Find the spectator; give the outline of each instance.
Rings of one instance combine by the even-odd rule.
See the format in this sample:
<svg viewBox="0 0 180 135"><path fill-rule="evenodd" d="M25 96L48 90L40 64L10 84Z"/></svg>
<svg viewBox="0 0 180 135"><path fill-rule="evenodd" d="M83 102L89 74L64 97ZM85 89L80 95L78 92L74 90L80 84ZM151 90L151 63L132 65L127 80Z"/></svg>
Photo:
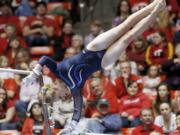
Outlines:
<svg viewBox="0 0 180 135"><path fill-rule="evenodd" d="M126 49L129 60L134 61L137 63L137 68L140 74L141 75L142 75L146 74L146 70L148 66L145 60L145 52L148 46L148 44L144 37L142 36L138 38Z"/></svg>
<svg viewBox="0 0 180 135"><path fill-rule="evenodd" d="M172 31L171 27L167 27L163 28L165 27L160 27L160 24L158 23L162 23L158 21L160 21L158 17L155 22L151 24L148 30L143 33L143 34L149 43L152 44L154 41L156 37L156 35L158 32L163 33L163 36L164 34L166 41L171 43L172 41Z"/></svg>
<svg viewBox="0 0 180 135"><path fill-rule="evenodd" d="M176 121L175 123L176 118L175 114L171 112L171 108L169 103L164 102L162 103L161 103L159 107L161 115L157 116L155 119L155 120L154 124L158 126L162 127L164 135L165 134L169 134L169 133L174 131L176 128Z"/></svg>
<svg viewBox="0 0 180 135"><path fill-rule="evenodd" d="M84 40L84 44L85 46L89 44L94 38L103 32L101 24L101 22L97 20L93 20L95 21L91 22L90 29L90 33L86 36Z"/></svg>
<svg viewBox="0 0 180 135"><path fill-rule="evenodd" d="M143 93L147 95L151 100L154 100L155 99L157 95L156 88L162 81L162 77L160 76L160 72L158 66L156 65L151 65L148 70L147 75L142 78L144 88L143 86Z"/></svg>
<svg viewBox="0 0 180 135"><path fill-rule="evenodd" d="M179 5L179 1L177 0L172 1L174 0L168 0L168 3L167 3L171 13L179 13L180 9Z"/></svg>
<svg viewBox="0 0 180 135"><path fill-rule="evenodd" d="M132 135L151 135L152 132L156 132L160 134L158 135L162 135L163 133L163 132L162 128L153 124L153 113L151 109L142 109L140 115L140 117L142 124L136 127L135 128L132 132Z"/></svg>
<svg viewBox="0 0 180 135"><path fill-rule="evenodd" d="M35 12L36 0L22 0L21 3L15 11L15 15L18 16L31 16L35 15Z"/></svg>
<svg viewBox="0 0 180 135"><path fill-rule="evenodd" d="M17 37L13 37L9 40L9 44L6 50L6 56L8 57L9 63L11 67L16 67L14 66L18 63L14 63L16 60L15 59L17 55L21 49L23 45L21 43L21 39Z"/></svg>
<svg viewBox="0 0 180 135"><path fill-rule="evenodd" d="M9 42L16 37L17 37L20 43L21 47L25 48L27 47L26 43L23 38L17 35L17 30L15 29L17 29L15 25L13 24L6 24L5 28L4 29L4 34L3 32L0 36L1 47L2 46L0 50L0 54L4 53L9 47Z"/></svg>
<svg viewBox="0 0 180 135"><path fill-rule="evenodd" d="M128 1L129 0L121 0L118 5L117 8L116 16L113 20L112 25L114 27L118 25L124 21L131 13L131 7Z"/></svg>
<svg viewBox="0 0 180 135"><path fill-rule="evenodd" d="M109 104L108 100L104 99L99 99L97 104L98 114L89 120L87 124L87 130L91 133L113 133L119 131L121 127L121 120L118 114L114 114L110 113L109 108Z"/></svg>
<svg viewBox="0 0 180 135"><path fill-rule="evenodd" d="M180 112L177 112L176 115L176 126L177 126L176 130L169 134L170 135L179 135L180 133Z"/></svg>
<svg viewBox="0 0 180 135"><path fill-rule="evenodd" d="M17 101L15 105L17 116L19 119L20 127L22 126L21 124L23 123L26 117L28 105L31 100L36 99L37 99L38 94L40 87L38 84L32 84L34 85L30 87L32 88L28 87L27 87L21 84L20 93L20 100Z"/></svg>
<svg viewBox="0 0 180 135"><path fill-rule="evenodd" d="M19 98L19 88L16 82L16 80L14 79L14 74L8 73L7 72L1 72L1 79L0 80L1 80L1 89L3 89L5 91L6 94L6 101L3 102L7 102L7 106L6 103L4 103L3 107L0 105L0 108L2 107L2 110L0 109L0 111L3 111L3 113L2 113L3 114L3 113L6 113L5 111L7 111L8 109L7 109L8 107L11 108L13 106L13 109L10 109L10 112L7 112L7 115L9 113L10 116L7 116L7 118L3 119L2 121L6 121L9 122L9 119L12 119L11 117L12 117L11 115L15 115L10 113L15 113L15 111L14 111L14 105L16 101ZM12 121L11 121L12 123L11 124L7 124L7 127L6 127L6 124L5 124L5 128L10 128L11 129L11 126L14 129L16 128L16 123L15 123L16 121L15 120L16 120L14 116ZM6 57L2 56L0 57L0 59L3 57L6 59ZM1 120L0 120L0 123L1 123ZM1 129L1 126L0 126L0 129ZM3 77L3 76L5 76ZM3 107L5 107L3 108ZM4 63L5 64L5 63ZM7 68L7 67L6 67ZM2 94L3 95L3 94ZM1 114L0 114L1 115ZM1 116L0 116L1 117ZM0 124L1 125L1 124Z"/></svg>
<svg viewBox="0 0 180 135"><path fill-rule="evenodd" d="M100 78L103 84L105 84L105 82L106 80L108 84L110 82L109 78L103 75L102 71L97 71L95 72L90 76L88 80L86 80L86 82L83 88L83 96L87 99L92 97L90 96L94 96L93 92L92 94L91 91L92 93L90 86L92 79L96 78Z"/></svg>
<svg viewBox="0 0 180 135"><path fill-rule="evenodd" d="M139 125L140 123L140 110L146 107L150 108L152 106L151 102L146 95L141 92L140 89L139 84L135 81L130 81L127 85L127 91L128 95L121 98L119 107L120 109L120 113L122 121L122 126L127 128L128 127L134 127Z"/></svg>
<svg viewBox="0 0 180 135"><path fill-rule="evenodd" d="M0 55L0 68L10 68L8 58L6 56L2 55L1 57ZM15 77L14 73L5 72L1 71L0 74L1 74L0 78L3 79L14 78Z"/></svg>
<svg viewBox="0 0 180 135"><path fill-rule="evenodd" d="M179 84L180 80L180 44L178 44L175 49L175 58L172 59L167 61L168 62L163 63L162 67L162 71L166 74L167 78L166 81L172 90L179 90L180 88L180 82Z"/></svg>
<svg viewBox="0 0 180 135"><path fill-rule="evenodd" d="M175 44L175 45L179 43L180 43L180 18L178 21L177 19L175 32L174 34L173 37L173 44Z"/></svg>
<svg viewBox="0 0 180 135"><path fill-rule="evenodd" d="M14 119L15 113L14 102L13 102L7 98L7 94L5 90L1 88L0 89L0 130L9 130L16 129L16 124L14 120L16 119Z"/></svg>
<svg viewBox="0 0 180 135"><path fill-rule="evenodd" d="M132 61L130 61L127 55L126 51L124 51L124 53L123 51L119 57L118 61L112 65L111 69L110 70L110 76L113 83L114 83L114 80L118 77L122 75L121 72L121 63L125 62L129 62L131 67L131 73L135 75L138 75L137 65L136 62Z"/></svg>
<svg viewBox="0 0 180 135"><path fill-rule="evenodd" d="M11 5L9 5L5 3L1 5L0 6L0 14L1 12L0 21L0 33L3 33L4 31L5 26L8 24L12 24L12 23L16 26L17 30L17 34L20 35L21 35L21 31L20 22L19 18L17 16L13 16L13 12L10 6Z"/></svg>
<svg viewBox="0 0 180 135"><path fill-rule="evenodd" d="M28 49L20 48L16 55L14 59L15 67L16 69L27 70L29 69L30 57L29 50Z"/></svg>
<svg viewBox="0 0 180 135"><path fill-rule="evenodd" d="M26 39L27 43L29 47L36 46L40 46L49 45L49 42L51 38L55 35L55 32L56 26L54 21L46 16L47 8L47 4L44 2L38 2L36 6L36 10L37 10L36 16L34 16L28 17L25 23L23 30L23 34Z"/></svg>
<svg viewBox="0 0 180 135"><path fill-rule="evenodd" d="M13 24L6 24L4 28L4 32L3 33L2 32L0 36L1 38L5 38L9 39L14 36L17 35L17 29L15 25Z"/></svg>
<svg viewBox="0 0 180 135"><path fill-rule="evenodd" d="M178 4L180 4L178 0L167 0L167 7L170 14L170 22L172 22L172 23L178 18L180 10L180 5Z"/></svg>
<svg viewBox="0 0 180 135"><path fill-rule="evenodd" d="M76 50L78 54L82 49L83 45L84 40L83 42L83 37L80 35L74 35L72 38L72 48L73 46Z"/></svg>
<svg viewBox="0 0 180 135"><path fill-rule="evenodd" d="M62 32L59 38L58 36L57 39L55 41L54 47L55 53L53 57L56 60L61 60L63 59L63 55L66 49L71 46L72 42L72 36L74 35L73 30L73 26L71 21L65 21L64 26L63 24Z"/></svg>
<svg viewBox="0 0 180 135"><path fill-rule="evenodd" d="M129 62L130 61L123 61L125 62L121 62L120 66L121 72L121 76L117 77L115 81L115 85L117 92L118 93L116 93L119 100L121 100L122 95L123 96L126 96L127 94L127 86L130 81L136 81L140 80L140 77L131 73L131 66ZM142 85L141 88L142 90Z"/></svg>
<svg viewBox="0 0 180 135"><path fill-rule="evenodd" d="M102 78L104 79L97 77L90 79L90 83L89 81L90 86L89 90L84 89L84 91L86 91L87 92L85 98L86 96L87 102L87 110L88 116L93 117L93 115L96 115L97 110L96 106L99 99L103 98L108 100L110 106L109 107L109 112L113 113L117 113L118 111L118 101L115 92L115 90L110 81L108 78Z"/></svg>
<svg viewBox="0 0 180 135"><path fill-rule="evenodd" d="M157 32L154 34L153 43L153 44L148 47L146 53L146 62L149 64L147 65L156 64L160 66L162 65L160 64L162 64L173 57L174 51L173 53L174 49L172 43L168 42L167 41L165 35L161 32Z"/></svg>
<svg viewBox="0 0 180 135"><path fill-rule="evenodd" d="M157 90L157 95L156 100L154 100L153 104L154 112L155 116L160 115L160 112L159 107L161 103L166 102L170 104L173 112L176 112L177 107L176 103L174 99L171 99L171 97L168 85L166 84L168 83L163 82L162 83L158 85Z"/></svg>
<svg viewBox="0 0 180 135"><path fill-rule="evenodd" d="M19 88L17 84L15 79L13 78L10 78L2 80L3 86L4 90L5 89L7 93L7 96L11 101L12 99L15 103L16 99L17 101L19 97Z"/></svg>
<svg viewBox="0 0 180 135"><path fill-rule="evenodd" d="M2 84L1 88L2 87L6 90L7 94L7 97L11 99L12 100L17 100L19 96L19 88L17 83L16 82L14 73L4 72L1 71L0 74L1 74L0 79ZM0 67L3 68L9 68L8 60L7 57L3 56L0 56Z"/></svg>
<svg viewBox="0 0 180 135"><path fill-rule="evenodd" d="M22 131L22 135L30 135L34 134L41 135L45 133L44 128L44 120L42 112L42 107L38 100L32 100L29 104L28 106L28 110L27 110L29 113L30 117L25 119L25 121L23 125Z"/></svg>

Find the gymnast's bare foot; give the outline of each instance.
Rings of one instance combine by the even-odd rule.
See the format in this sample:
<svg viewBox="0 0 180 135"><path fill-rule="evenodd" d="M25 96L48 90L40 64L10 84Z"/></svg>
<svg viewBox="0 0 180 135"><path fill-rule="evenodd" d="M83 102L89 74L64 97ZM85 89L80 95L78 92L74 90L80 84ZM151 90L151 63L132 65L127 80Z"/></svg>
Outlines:
<svg viewBox="0 0 180 135"><path fill-rule="evenodd" d="M157 0L157 4L153 10L152 13L159 13L161 11L165 10L166 6L166 1L164 0Z"/></svg>
<svg viewBox="0 0 180 135"><path fill-rule="evenodd" d="M158 3L156 3L160 6L158 7L162 9L160 10L164 10L166 7L166 1L164 0L158 0Z"/></svg>

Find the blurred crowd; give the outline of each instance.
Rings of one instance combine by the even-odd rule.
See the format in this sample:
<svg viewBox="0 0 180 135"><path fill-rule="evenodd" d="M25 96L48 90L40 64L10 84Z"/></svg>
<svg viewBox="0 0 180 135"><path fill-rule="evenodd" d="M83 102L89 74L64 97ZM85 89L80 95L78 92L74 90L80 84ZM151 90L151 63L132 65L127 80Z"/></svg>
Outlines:
<svg viewBox="0 0 180 135"><path fill-rule="evenodd" d="M142 35L132 42L126 50L120 54L118 61L109 66L108 69L96 72L87 80L83 89L84 102L81 119L76 128L74 134L83 132L112 134L137 135L176 135L180 134L180 2L177 0L167 0L167 9L162 11L153 24ZM42 55L47 55L58 61L72 57L78 53L97 36L103 32L102 22L97 19L92 21L89 27L89 33L85 37L74 32L74 25L78 19L79 13L78 9L74 9L72 5L77 5L80 0L75 3L69 0L0 0L0 68L18 69L25 70L32 70ZM3 130L17 130L23 135L40 135L45 134L44 119L42 108L42 104L45 100L48 104L48 107L51 123L50 123L53 134L62 129L70 122L73 112L73 100L71 94L64 83L60 80L45 66L43 72L44 87L37 83L27 87L21 81L26 76L7 72L0 72L0 132ZM128 16L149 4L151 0L119 0L116 13L111 26L114 27L122 23ZM43 95L42 89L47 89L46 95Z"/></svg>

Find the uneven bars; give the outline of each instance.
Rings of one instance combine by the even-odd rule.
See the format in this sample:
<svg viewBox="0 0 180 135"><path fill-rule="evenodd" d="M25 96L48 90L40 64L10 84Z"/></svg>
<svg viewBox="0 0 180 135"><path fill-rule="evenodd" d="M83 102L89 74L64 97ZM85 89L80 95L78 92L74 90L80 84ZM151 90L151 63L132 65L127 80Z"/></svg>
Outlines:
<svg viewBox="0 0 180 135"><path fill-rule="evenodd" d="M7 68L9 69L4 68L0 68L0 72L9 72L17 74L22 74L26 75L30 74L31 71L30 71L26 70L28 71L24 70L13 69Z"/></svg>

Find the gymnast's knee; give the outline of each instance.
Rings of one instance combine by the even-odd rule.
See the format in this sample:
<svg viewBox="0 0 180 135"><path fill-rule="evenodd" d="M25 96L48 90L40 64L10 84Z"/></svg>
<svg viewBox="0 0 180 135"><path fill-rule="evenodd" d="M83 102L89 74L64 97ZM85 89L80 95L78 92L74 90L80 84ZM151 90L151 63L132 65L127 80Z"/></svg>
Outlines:
<svg viewBox="0 0 180 135"><path fill-rule="evenodd" d="M129 44L132 40L134 38L134 34L133 33L129 33L123 37L121 41L121 43L125 44Z"/></svg>

